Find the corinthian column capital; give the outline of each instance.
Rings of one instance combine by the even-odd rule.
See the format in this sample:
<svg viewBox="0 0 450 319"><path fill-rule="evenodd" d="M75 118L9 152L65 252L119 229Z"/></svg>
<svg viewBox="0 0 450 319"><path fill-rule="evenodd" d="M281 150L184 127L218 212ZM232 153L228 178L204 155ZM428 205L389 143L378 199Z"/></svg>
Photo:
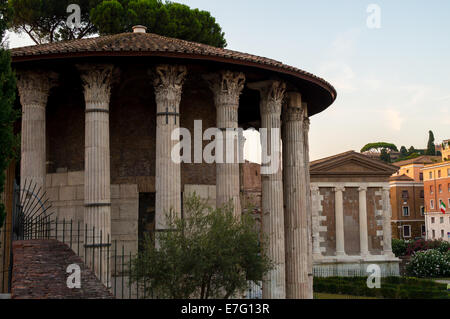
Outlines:
<svg viewBox="0 0 450 319"><path fill-rule="evenodd" d="M214 94L216 107L223 105L231 105L237 109L239 102L239 97L244 87L245 83L245 76L242 72L222 71L218 74L213 74L205 76L205 78Z"/></svg>
<svg viewBox="0 0 450 319"><path fill-rule="evenodd" d="M166 102L164 101L169 101L173 103L178 105L181 100L182 88L186 77L187 71L187 67L180 65L158 65L155 70L154 75L154 83L156 99L157 105Z"/></svg>
<svg viewBox="0 0 450 319"><path fill-rule="evenodd" d="M279 116L281 112L283 100L285 96L286 84L283 82L275 80L270 80L272 81L267 81L249 84L249 88L257 90L260 92L261 99L260 108L261 115L270 114L274 114Z"/></svg>
<svg viewBox="0 0 450 319"><path fill-rule="evenodd" d="M286 94L287 98L287 102L285 106L283 117L284 121L289 122L295 121L299 121L303 122L304 120L304 108L305 106L303 102L302 104L302 95L298 92L289 92Z"/></svg>
<svg viewBox="0 0 450 319"><path fill-rule="evenodd" d="M366 192L368 188L367 186L360 186L358 189L359 192Z"/></svg>
<svg viewBox="0 0 450 319"><path fill-rule="evenodd" d="M109 107L111 87L113 79L113 72L114 68L113 65L105 64L107 65L99 64L85 64L77 66L80 72L80 76L82 80L84 90L86 109L88 110L93 107L97 107L106 106L108 111Z"/></svg>
<svg viewBox="0 0 450 319"><path fill-rule="evenodd" d="M302 107L303 125L303 129L305 132L309 132L310 126L310 120L308 116L308 112L307 103L302 102Z"/></svg>
<svg viewBox="0 0 450 319"><path fill-rule="evenodd" d="M43 71L35 70L37 71L17 71L17 85L20 97L21 105L39 105L45 107L46 105L50 89L56 85L58 76L55 72Z"/></svg>

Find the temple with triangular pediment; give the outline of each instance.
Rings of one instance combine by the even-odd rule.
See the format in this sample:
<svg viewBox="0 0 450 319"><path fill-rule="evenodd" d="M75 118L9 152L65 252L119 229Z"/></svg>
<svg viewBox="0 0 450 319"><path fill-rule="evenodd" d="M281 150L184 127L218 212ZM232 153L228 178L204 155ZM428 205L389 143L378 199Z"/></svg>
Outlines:
<svg viewBox="0 0 450 319"><path fill-rule="evenodd" d="M389 177L399 169L383 161L374 159L354 151L343 153L310 162L311 193L312 207L312 250L314 258L314 269L315 275L327 276L365 274L368 266L374 264L379 265L382 275L397 275L399 271L399 261L392 252L391 241L391 208L389 194Z"/></svg>

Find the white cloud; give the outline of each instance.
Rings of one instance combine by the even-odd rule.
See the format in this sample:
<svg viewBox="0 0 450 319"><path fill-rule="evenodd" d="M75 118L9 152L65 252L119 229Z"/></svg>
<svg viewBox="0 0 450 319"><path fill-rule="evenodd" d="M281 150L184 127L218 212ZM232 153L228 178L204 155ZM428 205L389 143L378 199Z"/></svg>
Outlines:
<svg viewBox="0 0 450 319"><path fill-rule="evenodd" d="M334 41L332 42L331 51L330 53L334 56L341 56L345 58L354 53L356 44L359 37L361 33L361 29L351 29L339 34L338 34Z"/></svg>
<svg viewBox="0 0 450 319"><path fill-rule="evenodd" d="M400 112L394 109L389 108L384 110L384 118L390 129L397 131L400 131L405 120L404 116L403 118Z"/></svg>
<svg viewBox="0 0 450 319"><path fill-rule="evenodd" d="M319 72L325 76L339 91L352 92L356 90L355 72L353 70L350 66L344 63L340 63L336 61L329 61L329 62L322 64L319 69Z"/></svg>
<svg viewBox="0 0 450 319"><path fill-rule="evenodd" d="M445 107L441 108L441 123L445 125L450 125L450 107Z"/></svg>

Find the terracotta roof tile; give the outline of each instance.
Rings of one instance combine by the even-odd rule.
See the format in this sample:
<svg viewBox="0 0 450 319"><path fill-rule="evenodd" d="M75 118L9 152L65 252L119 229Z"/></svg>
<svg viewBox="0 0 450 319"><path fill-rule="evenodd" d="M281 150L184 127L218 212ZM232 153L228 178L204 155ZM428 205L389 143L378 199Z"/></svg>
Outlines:
<svg viewBox="0 0 450 319"><path fill-rule="evenodd" d="M118 34L86 39L82 39L39 45L16 48L11 50L13 62L20 60L25 57L38 60L40 56L49 55L57 55L62 54L70 56L71 53L75 53L84 52L88 53L101 52L146 52L150 53L159 52L179 53L192 55L218 57L235 60L270 66L282 70L289 71L300 77L307 77L316 81L329 91L335 100L336 92L332 85L323 79L300 69L286 65L278 61L267 58L225 49L218 48L198 43L166 37L150 33L123 33Z"/></svg>

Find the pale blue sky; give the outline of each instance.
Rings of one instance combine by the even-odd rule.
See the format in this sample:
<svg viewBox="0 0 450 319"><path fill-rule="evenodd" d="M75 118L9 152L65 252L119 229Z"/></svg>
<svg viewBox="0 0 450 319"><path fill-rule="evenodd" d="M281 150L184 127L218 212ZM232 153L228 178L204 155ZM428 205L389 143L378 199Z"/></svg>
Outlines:
<svg viewBox="0 0 450 319"><path fill-rule="evenodd" d="M358 151L367 142L385 141L407 146L426 147L428 130L433 129L437 142L450 137L450 0L421 1L409 0L364 1L360 0L319 0L315 1L297 0L266 1L256 0L177 0L192 7L210 11L223 28L230 49L273 58L321 76L334 85L338 92L338 98L330 108L312 118L310 137L311 159L316 159L353 149ZM381 29L369 29L365 23L369 14L365 11L370 3L376 3L381 9ZM23 45L27 41L12 35L9 40L12 47Z"/></svg>

